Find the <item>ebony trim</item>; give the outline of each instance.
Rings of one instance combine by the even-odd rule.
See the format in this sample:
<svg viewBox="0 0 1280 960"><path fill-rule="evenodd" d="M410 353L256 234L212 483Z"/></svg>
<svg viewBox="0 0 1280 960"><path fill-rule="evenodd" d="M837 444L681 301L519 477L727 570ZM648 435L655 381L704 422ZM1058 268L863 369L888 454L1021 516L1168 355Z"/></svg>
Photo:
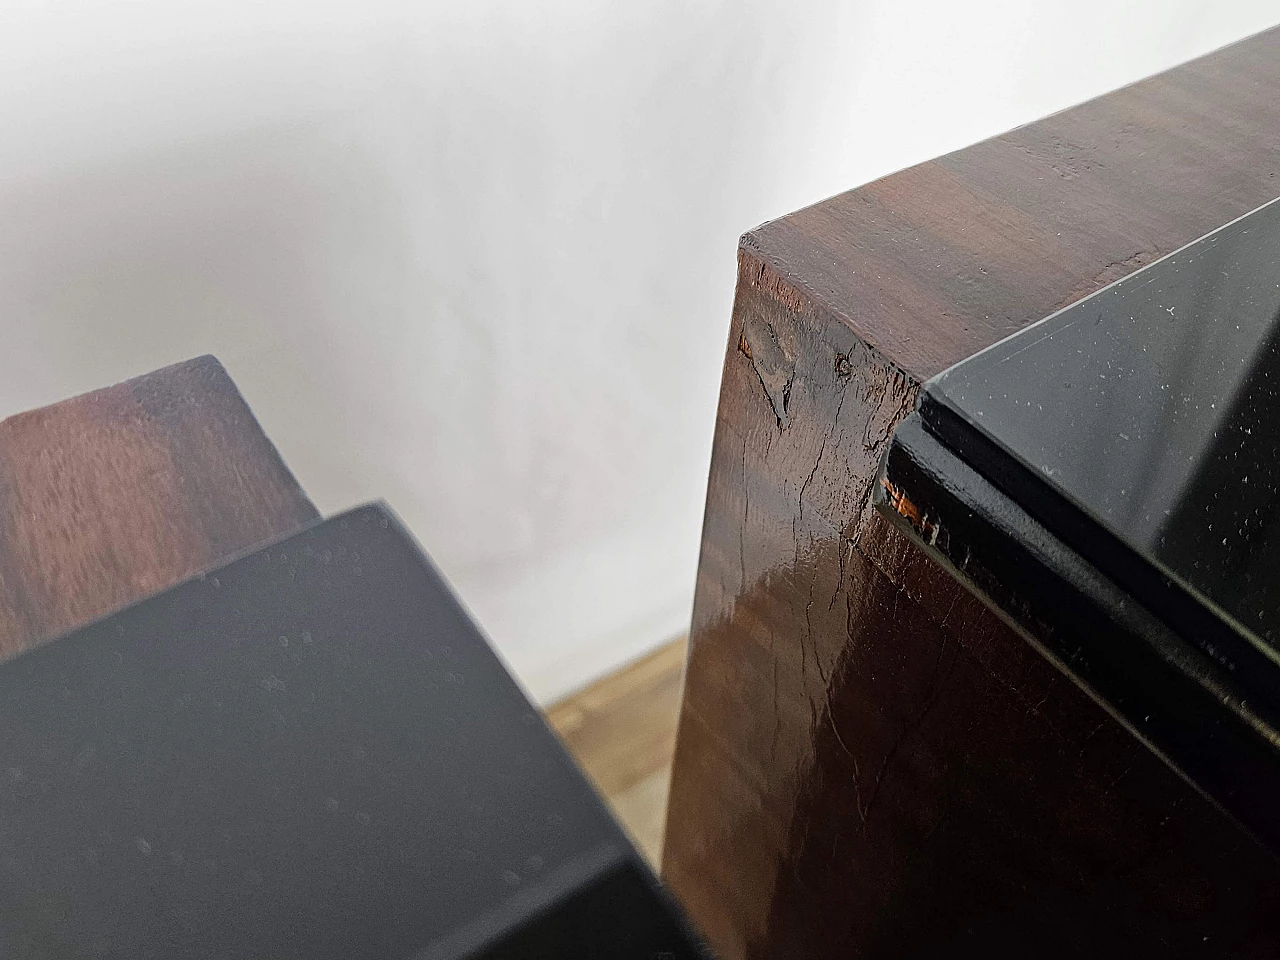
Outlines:
<svg viewBox="0 0 1280 960"><path fill-rule="evenodd" d="M1207 654L1157 617L931 434L920 414L912 414L896 430L877 484L875 504L883 513L1193 785L1218 804L1275 853L1280 853L1280 729L1276 715L1248 699L1237 672Z"/></svg>
<svg viewBox="0 0 1280 960"><path fill-rule="evenodd" d="M1181 580L1155 565L1006 449L975 426L942 395L937 395L928 383L922 391L919 412L924 426L964 461L1091 564L1130 593L1170 627L1231 674L1233 683L1280 708L1280 668L1273 656L1223 612Z"/></svg>

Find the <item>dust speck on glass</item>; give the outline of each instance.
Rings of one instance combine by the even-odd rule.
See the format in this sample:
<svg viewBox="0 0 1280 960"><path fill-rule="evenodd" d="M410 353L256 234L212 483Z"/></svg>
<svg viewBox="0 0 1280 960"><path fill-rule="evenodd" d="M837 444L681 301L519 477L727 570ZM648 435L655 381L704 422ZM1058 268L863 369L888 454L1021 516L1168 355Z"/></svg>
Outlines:
<svg viewBox="0 0 1280 960"><path fill-rule="evenodd" d="M925 387L926 398L982 435L1138 553L1212 603L1276 652L1280 645L1280 202L1273 202L944 372Z"/></svg>

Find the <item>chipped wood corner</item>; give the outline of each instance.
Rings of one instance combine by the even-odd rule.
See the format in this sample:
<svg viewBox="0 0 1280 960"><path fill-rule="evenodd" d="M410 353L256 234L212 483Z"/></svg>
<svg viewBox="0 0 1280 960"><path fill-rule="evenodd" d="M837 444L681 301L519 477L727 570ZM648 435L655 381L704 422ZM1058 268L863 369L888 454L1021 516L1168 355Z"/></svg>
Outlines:
<svg viewBox="0 0 1280 960"><path fill-rule="evenodd" d="M897 515L909 523L927 544L935 545L941 530L940 525L935 522L914 503L903 490L892 483L887 476L880 475L880 486L883 491L883 503Z"/></svg>

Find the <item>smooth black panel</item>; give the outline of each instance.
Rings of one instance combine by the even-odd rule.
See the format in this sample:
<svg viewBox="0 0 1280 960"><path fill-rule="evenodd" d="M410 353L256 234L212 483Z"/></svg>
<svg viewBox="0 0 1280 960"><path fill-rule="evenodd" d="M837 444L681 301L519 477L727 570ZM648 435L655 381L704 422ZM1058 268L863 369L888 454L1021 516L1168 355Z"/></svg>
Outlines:
<svg viewBox="0 0 1280 960"><path fill-rule="evenodd" d="M420 552L384 508L370 507L333 519L0 666L0 956L60 960L87 958L435 958L473 956L640 957L696 955L682 926L635 852Z"/></svg>
<svg viewBox="0 0 1280 960"><path fill-rule="evenodd" d="M1280 852L1280 718L1273 706L1246 693L1233 672L1205 654L1076 553L925 429L919 414L911 414L896 430L874 495L877 507L931 556L1007 620L1132 731L1273 850Z"/></svg>
<svg viewBox="0 0 1280 960"><path fill-rule="evenodd" d="M1195 638L1216 660L1248 674L1270 697L1280 692L1280 677L1274 675L1280 640L1280 404L1280 204L1270 204L944 372L926 385L921 409L930 428L1083 555Z"/></svg>

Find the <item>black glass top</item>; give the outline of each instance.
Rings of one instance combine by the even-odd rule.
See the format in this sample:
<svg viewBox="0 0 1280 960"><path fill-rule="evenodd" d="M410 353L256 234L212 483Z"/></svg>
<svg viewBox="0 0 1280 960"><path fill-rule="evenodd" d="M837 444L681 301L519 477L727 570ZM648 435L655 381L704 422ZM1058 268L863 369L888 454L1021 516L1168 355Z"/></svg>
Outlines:
<svg viewBox="0 0 1280 960"><path fill-rule="evenodd" d="M697 950L625 837L434 571L393 518L376 505L328 521L0 665L0 957L262 960L290 957L311 960L561 957L693 957Z"/></svg>
<svg viewBox="0 0 1280 960"><path fill-rule="evenodd" d="M1280 204L1275 201L955 366L926 384L921 409L928 427L1105 572L1144 582L1147 602L1163 617L1192 603L1218 626L1195 631L1219 658L1269 671L1280 658Z"/></svg>

